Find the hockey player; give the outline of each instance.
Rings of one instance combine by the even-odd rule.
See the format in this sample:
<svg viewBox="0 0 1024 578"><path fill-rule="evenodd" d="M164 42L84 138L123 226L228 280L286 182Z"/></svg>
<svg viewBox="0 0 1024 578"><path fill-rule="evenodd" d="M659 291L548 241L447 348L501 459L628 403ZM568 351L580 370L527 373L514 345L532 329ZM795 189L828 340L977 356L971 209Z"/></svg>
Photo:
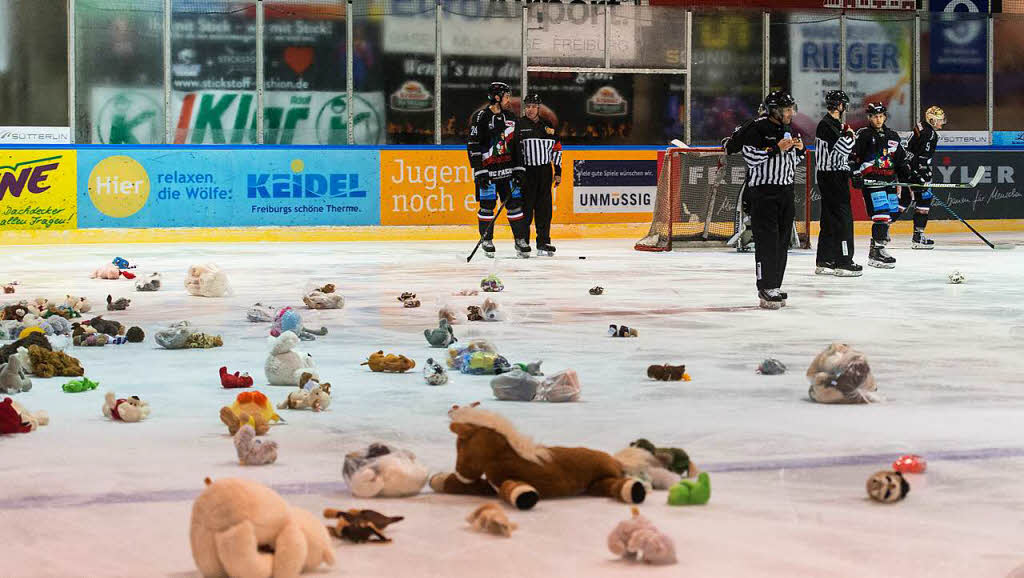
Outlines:
<svg viewBox="0 0 1024 578"><path fill-rule="evenodd" d="M943 110L935 105L925 111L925 124L916 124L907 148L910 154L911 182L919 184L930 184L932 179L932 161L939 138L938 130L942 129L945 123L945 115ZM911 248L916 249L934 249L934 241L925 237L924 233L926 228L933 195L930 188L905 187L901 194L899 206L900 215L912 204L915 208L913 218L913 234Z"/></svg>
<svg viewBox="0 0 1024 578"><path fill-rule="evenodd" d="M527 245L529 241L529 228L531 220L535 224L537 252L543 256L553 256L556 248L551 244L550 231L553 204L552 193L552 182L556 188L561 182L561 145L554 128L545 120L540 117L541 98L537 93L531 93L524 98L525 117L518 119L516 126L516 137L522 157L522 164L525 168L523 195L525 203ZM552 176L552 164L555 169Z"/></svg>
<svg viewBox="0 0 1024 578"><path fill-rule="evenodd" d="M749 175L745 175L744 182L738 194L737 212L734 221L734 225L736 232L733 238L728 241L729 246L735 244L737 252L748 252L753 249L752 232L749 228L750 221L749 212L749 203L744 194L746 190ZM754 124L758 120L767 116L763 103L758 106L757 116L750 119L735 128L731 136L724 138L721 143L723 149L727 155L737 154L741 152L746 133Z"/></svg>
<svg viewBox="0 0 1024 578"><path fill-rule="evenodd" d="M832 275L850 277L862 275L862 267L854 263L852 259L854 252L853 223L850 199L850 177L849 156L853 148L855 134L850 126L841 122L849 104L849 98L843 90L832 90L827 93L825 99L827 112L817 126L815 158L817 181L822 198L820 224L815 273L821 275Z"/></svg>
<svg viewBox="0 0 1024 578"><path fill-rule="evenodd" d="M531 249L527 239L529 225L525 218L521 186L525 170L522 164L515 132L515 116L507 109L511 91L507 83L493 82L488 89L489 106L473 113L467 150L476 186L476 198L480 206L478 212L478 227L483 241L481 245L487 257L493 258L495 253L492 222L496 218L495 207L499 197L504 204L508 221L512 229L518 256L528 259Z"/></svg>
<svg viewBox="0 0 1024 578"><path fill-rule="evenodd" d="M792 96L783 91L774 91L765 98L766 117L758 119L744 137L742 152L748 167L748 185L745 195L749 202L755 248L756 280L761 308L778 309L785 306L787 297L780 289L784 277L793 228L795 210L794 197L794 184L795 166L805 157L804 145L799 137L793 138L790 127L796 104Z"/></svg>
<svg viewBox="0 0 1024 578"><path fill-rule="evenodd" d="M894 268L896 260L885 249L889 239L888 232L890 224L899 213L899 203L900 187L895 185L883 185L865 186L865 179L877 183L896 183L898 178L909 178L910 169L908 155L902 145L898 134L886 126L887 112L885 105L880 103L867 103L866 110L870 125L857 132L849 163L855 187L862 189L866 207L873 220L869 265L878 268Z"/></svg>

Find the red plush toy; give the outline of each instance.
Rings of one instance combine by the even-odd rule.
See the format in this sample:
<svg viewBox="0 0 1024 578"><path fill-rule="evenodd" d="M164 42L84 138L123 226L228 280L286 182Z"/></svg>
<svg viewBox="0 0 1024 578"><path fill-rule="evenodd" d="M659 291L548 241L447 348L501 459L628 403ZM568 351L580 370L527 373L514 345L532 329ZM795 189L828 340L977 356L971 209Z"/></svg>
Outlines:
<svg viewBox="0 0 1024 578"><path fill-rule="evenodd" d="M240 388L251 387L254 383L253 378L247 374L240 375L240 373L229 374L226 367L221 367L220 370L221 383L224 388Z"/></svg>
<svg viewBox="0 0 1024 578"><path fill-rule="evenodd" d="M893 470L901 473L920 474L925 472L927 467L926 460L918 455L911 454L902 456L892 463Z"/></svg>
<svg viewBox="0 0 1024 578"><path fill-rule="evenodd" d="M32 430L30 424L23 422L21 416L13 406L13 400L8 396L0 405L0 434L23 433L27 433Z"/></svg>

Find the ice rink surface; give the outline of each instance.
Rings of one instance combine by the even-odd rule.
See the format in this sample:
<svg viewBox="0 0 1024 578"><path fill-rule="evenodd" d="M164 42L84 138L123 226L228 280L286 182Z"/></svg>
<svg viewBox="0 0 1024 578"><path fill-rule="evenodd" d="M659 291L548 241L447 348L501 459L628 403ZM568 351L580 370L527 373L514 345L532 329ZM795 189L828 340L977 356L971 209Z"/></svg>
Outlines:
<svg viewBox="0 0 1024 578"><path fill-rule="evenodd" d="M203 478L245 477L272 485L294 504L310 509L366 507L407 518L387 530L394 543L358 545L337 543L338 565L317 575L360 577L705 576L910 576L1003 577L1024 564L1024 251L991 251L973 236L938 236L936 251L910 251L907 237L894 242L897 267L851 279L814 276L812 251L792 251L786 282L790 305L781 311L759 310L754 287L753 256L717 249L655 254L635 252L631 240L566 241L553 259L512 260L511 241L498 242L499 259L464 263L472 242L55 246L5 247L0 283L20 280L16 298L83 294L101 311L107 294L132 298L131 308L104 316L146 329L144 344L71 349L101 388L77 395L60 392L67 378L35 379L32 391L14 396L29 409L49 411L52 424L30 434L0 437L0 539L4 576L197 576L188 543L191 501L203 488ZM447 408L478 400L511 419L521 430L545 445L582 445L614 453L638 437L686 449L696 464L711 472L713 495L707 507L669 507L664 492L652 492L640 510L675 540L679 565L636 568L607 552L606 535L630 508L607 498L542 500L532 512L506 511L521 528L509 539L471 532L463 520L483 499L425 493L409 499L359 500L347 493L341 473L344 454L378 440L413 450L433 472L454 468L455 438L448 430ZM333 403L325 414L282 410L287 424L273 427L268 437L281 444L276 465L241 467L217 411L238 393L219 387L218 367L249 372L276 405L290 389L263 385L269 325L247 323L244 311L256 302L299 307L307 326L326 325L331 334L300 346L313 355L323 378L333 384ZM497 402L486 377L454 374L448 386L427 387L420 371L425 358L444 353L428 347L422 329L436 326L438 304L477 305L484 297L451 297L453 290L475 287L493 269L507 286L497 297L512 319L506 322L456 324L458 338L487 337L511 362L541 360L547 373L573 367L581 377L582 401L569 404ZM814 356L834 339L865 351L886 402L859 406L825 406L808 401L805 369ZM930 461L927 474L908 476L913 490L902 504L879 505L866 498L865 479L903 453L919 453ZM223 349L162 351L151 338L156 328L183 319L224 337ZM189 297L182 285L189 264L215 262L229 273L236 295L223 299ZM118 255L165 277L162 292L135 293L132 281L89 280L89 273ZM141 424L110 423L100 412L106 390L148 399L153 414ZM313 282L335 282L347 301L344 310L318 312L302 308L302 291ZM409 374L375 374L358 364L377 349L411 356L419 365ZM652 363L685 364L693 382L655 382L645 377ZM790 366L783 376L759 376L753 369L769 355ZM638 328L638 339L608 338L609 323ZM417 292L423 307L405 310L396 298L403 291ZM946 284L953 269L967 275L964 285ZM861 238L856 261L866 265L866 239ZM587 294L594 284L606 288L602 297Z"/></svg>

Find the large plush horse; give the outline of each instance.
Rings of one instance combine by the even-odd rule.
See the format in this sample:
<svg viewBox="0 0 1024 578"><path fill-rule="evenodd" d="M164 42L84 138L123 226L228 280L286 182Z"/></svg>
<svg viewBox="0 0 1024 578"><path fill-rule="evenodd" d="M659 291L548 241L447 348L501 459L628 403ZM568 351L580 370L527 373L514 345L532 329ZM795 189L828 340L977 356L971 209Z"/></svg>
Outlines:
<svg viewBox="0 0 1024 578"><path fill-rule="evenodd" d="M532 508L541 497L550 498L585 495L613 497L632 504L644 502L646 491L641 481L626 476L621 463L607 453L584 448L546 447L537 444L518 432L510 422L498 414L481 409L475 405L466 407L455 406L449 411L451 431L457 434L457 459L455 472L438 474L431 478L430 486L437 492L454 494L497 495L523 511Z"/></svg>

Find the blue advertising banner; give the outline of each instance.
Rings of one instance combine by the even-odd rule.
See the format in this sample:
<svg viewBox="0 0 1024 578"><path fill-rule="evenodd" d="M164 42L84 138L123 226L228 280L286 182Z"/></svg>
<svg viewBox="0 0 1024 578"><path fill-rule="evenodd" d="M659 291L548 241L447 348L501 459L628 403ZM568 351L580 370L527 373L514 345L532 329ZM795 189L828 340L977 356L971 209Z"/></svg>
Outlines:
<svg viewBox="0 0 1024 578"><path fill-rule="evenodd" d="M986 29L989 0L930 0L929 5L932 16L930 22L930 74L975 74L982 75L986 73L987 44L987 33Z"/></svg>
<svg viewBox="0 0 1024 578"><path fill-rule="evenodd" d="M994 131L992 134L993 145L998 146L1007 146L1024 147L1024 131Z"/></svg>
<svg viewBox="0 0 1024 578"><path fill-rule="evenodd" d="M80 150L78 154L78 211L80 228L100 228L272 226L335 226L380 224L379 150L300 149L291 150L225 149L204 147L200 149L174 149Z"/></svg>

